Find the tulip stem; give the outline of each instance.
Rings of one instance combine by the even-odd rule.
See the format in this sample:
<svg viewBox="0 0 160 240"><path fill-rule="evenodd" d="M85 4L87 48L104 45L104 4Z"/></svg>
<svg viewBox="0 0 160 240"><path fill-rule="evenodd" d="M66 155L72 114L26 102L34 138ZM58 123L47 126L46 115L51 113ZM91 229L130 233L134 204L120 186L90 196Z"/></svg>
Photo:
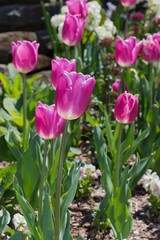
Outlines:
<svg viewBox="0 0 160 240"><path fill-rule="evenodd" d="M123 93L125 89L124 82L125 68L123 68L122 72L120 85L119 90L119 95Z"/></svg>
<svg viewBox="0 0 160 240"><path fill-rule="evenodd" d="M54 240L59 240L60 232L60 204L61 192L61 188L62 176L63 162L65 147L65 142L67 134L68 122L66 119L65 124L62 139L61 147L60 152L59 163L58 168L57 179L56 186L56 190L55 207L55 236Z"/></svg>
<svg viewBox="0 0 160 240"><path fill-rule="evenodd" d="M51 139L50 155L49 169L49 180L51 183L51 174L53 170L53 165L54 159L53 155L54 157L53 153L54 155L54 139Z"/></svg>
<svg viewBox="0 0 160 240"><path fill-rule="evenodd" d="M149 105L151 109L153 102L153 63L148 64L150 65L149 68L149 74L150 80L149 78L150 82L150 104Z"/></svg>
<svg viewBox="0 0 160 240"><path fill-rule="evenodd" d="M43 203L43 194L44 184L45 174L45 170L46 164L47 154L48 140L45 140L44 154L43 161L41 176L40 188L39 201L39 205L38 218L38 222L40 222L41 217L42 213Z"/></svg>
<svg viewBox="0 0 160 240"><path fill-rule="evenodd" d="M23 149L25 152L26 148L26 125L27 115L27 111L26 100L27 102L26 95L27 95L26 91L27 93L26 89L27 91L26 86L26 74L23 74Z"/></svg>
<svg viewBox="0 0 160 240"><path fill-rule="evenodd" d="M120 152L121 140L122 136L123 124L121 123L117 123L120 124L119 134L118 137L117 148L116 157L115 172L114 187L114 192L116 192L116 189L119 184L119 176L120 160Z"/></svg>

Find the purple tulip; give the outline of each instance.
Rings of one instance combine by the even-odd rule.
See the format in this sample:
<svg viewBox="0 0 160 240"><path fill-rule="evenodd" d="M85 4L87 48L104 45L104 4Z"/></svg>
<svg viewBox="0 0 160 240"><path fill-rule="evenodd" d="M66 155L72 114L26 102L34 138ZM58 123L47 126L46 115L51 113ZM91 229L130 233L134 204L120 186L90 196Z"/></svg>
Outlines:
<svg viewBox="0 0 160 240"><path fill-rule="evenodd" d="M17 41L17 46L13 41L11 44L12 49L13 63L15 67L18 71L22 73L26 73L31 72L34 68L37 62L38 57L38 53L39 43L35 42L37 41L31 42L24 40L23 42L19 41Z"/></svg>
<svg viewBox="0 0 160 240"><path fill-rule="evenodd" d="M121 83L121 79L116 79L112 86L113 92L118 93L119 93L120 83ZM124 85L125 88L125 91L128 91L128 87L126 82L124 82L125 87ZM114 98L117 99L117 95L114 95Z"/></svg>
<svg viewBox="0 0 160 240"><path fill-rule="evenodd" d="M160 58L160 42L158 42L158 36L154 35L154 39L152 35L149 35L147 38L147 40L143 40L143 46L141 51L141 55L144 60L148 62L158 61ZM160 40L160 37L159 38Z"/></svg>
<svg viewBox="0 0 160 240"><path fill-rule="evenodd" d="M125 123L132 123L135 119L137 115L138 109L138 95L133 96L132 94L126 92L124 93L123 93L118 97L115 105L114 114L115 118L118 122Z"/></svg>
<svg viewBox="0 0 160 240"><path fill-rule="evenodd" d="M118 36L116 38L116 47L115 52L116 60L119 65L123 67L129 67L133 65L135 63L138 56L139 52L141 49L143 44L141 40L141 42L137 44L137 40L136 37L129 37L128 39L124 40L122 40L122 38Z"/></svg>
<svg viewBox="0 0 160 240"><path fill-rule="evenodd" d="M53 139L58 137L62 132L64 128L65 120L61 117L60 117L55 108L55 106L54 104L50 106L43 104L40 102L38 102L37 105L35 116L35 122L38 135L42 138L47 139Z"/></svg>
<svg viewBox="0 0 160 240"><path fill-rule="evenodd" d="M88 13L87 2L87 0L70 0L66 1L66 3L67 7L68 5L69 13L72 15L77 15L77 14L81 16L81 19L85 19Z"/></svg>
<svg viewBox="0 0 160 240"><path fill-rule="evenodd" d="M63 71L64 70L68 72L76 71L76 61L77 60L73 59L69 61L66 59L61 58L57 57L56 58L56 59L51 61L52 67L52 77L51 82L54 89L56 90L58 83L58 78Z"/></svg>
<svg viewBox="0 0 160 240"><path fill-rule="evenodd" d="M79 44L82 38L83 31L84 25L86 21L81 19L80 20L80 15L71 15L71 14L66 12L65 15L65 19L62 31L62 39L65 44L69 46L75 46Z"/></svg>
<svg viewBox="0 0 160 240"><path fill-rule="evenodd" d="M125 7L129 7L136 4L136 0L121 0L121 4Z"/></svg>
<svg viewBox="0 0 160 240"><path fill-rule="evenodd" d="M57 89L56 88L55 101L56 109L60 116L66 119L70 120L79 118L84 112L86 109L92 92L95 84L95 80L94 77L90 77L89 75L84 75L81 73L72 72L70 73L64 71L59 77Z"/></svg>

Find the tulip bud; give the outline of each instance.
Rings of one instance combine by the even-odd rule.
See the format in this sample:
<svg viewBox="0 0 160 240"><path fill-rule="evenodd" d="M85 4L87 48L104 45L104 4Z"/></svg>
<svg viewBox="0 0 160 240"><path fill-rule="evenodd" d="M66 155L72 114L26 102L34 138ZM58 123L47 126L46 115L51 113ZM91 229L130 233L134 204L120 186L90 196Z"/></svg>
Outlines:
<svg viewBox="0 0 160 240"><path fill-rule="evenodd" d="M119 93L120 83L121 83L121 79L116 79L112 86L113 92L118 93ZM128 87L126 82L124 82L125 87L124 85L125 88L125 91L128 91ZM117 99L117 97L118 96L114 95L114 98Z"/></svg>
<svg viewBox="0 0 160 240"><path fill-rule="evenodd" d="M15 67L19 72L23 73L27 73L33 70L37 62L38 57L38 53L39 43L35 42L37 41L31 42L24 40L23 42L19 41L17 41L17 46L13 41L11 44L12 49L13 63Z"/></svg>
<svg viewBox="0 0 160 240"><path fill-rule="evenodd" d="M58 78L63 71L64 70L68 72L76 71L76 61L77 60L73 59L69 61L66 59L61 58L57 57L56 58L56 59L51 61L52 67L52 77L51 82L54 89L56 90L58 83Z"/></svg>
<svg viewBox="0 0 160 240"><path fill-rule="evenodd" d="M65 15L65 19L62 31L62 39L65 44L69 46L75 46L79 44L82 38L83 31L84 25L86 21L80 19L80 16L76 15L73 16L66 12Z"/></svg>
<svg viewBox="0 0 160 240"><path fill-rule="evenodd" d="M121 4L125 7L129 7L136 4L136 0L121 0Z"/></svg>
<svg viewBox="0 0 160 240"><path fill-rule="evenodd" d="M81 73L72 72L70 73L64 71L59 77L57 89L56 88L55 101L56 109L59 115L65 119L66 119L70 120L79 118L84 112L86 109L92 92L95 84L95 80L94 77L90 77L89 75L84 75Z"/></svg>
<svg viewBox="0 0 160 240"><path fill-rule="evenodd" d="M155 35L153 40L153 36L151 35L150 34L147 38L147 40L143 40L143 46L141 51L141 55L144 60L148 62L158 61L160 58L160 43L158 41L158 36ZM160 37L159 38L160 40Z"/></svg>
<svg viewBox="0 0 160 240"><path fill-rule="evenodd" d="M40 102L38 102L37 105L35 116L35 122L38 135L42 138L47 139L53 139L58 137L62 132L64 128L65 120L61 117L60 117L55 108L55 106L54 104L50 106L43 104Z"/></svg>
<svg viewBox="0 0 160 240"><path fill-rule="evenodd" d="M70 0L66 1L66 3L67 7L68 5L69 13L72 15L78 15L76 14L80 15L81 19L85 19L88 13L88 9L86 4L87 2L87 0Z"/></svg>
<svg viewBox="0 0 160 240"><path fill-rule="evenodd" d="M138 95L133 96L132 94L126 92L124 93L123 93L118 97L115 105L114 114L115 118L118 122L125 123L132 123L135 119L137 115L138 109Z"/></svg>
<svg viewBox="0 0 160 240"><path fill-rule="evenodd" d="M116 60L119 65L123 67L129 67L133 65L135 63L138 56L139 52L141 49L143 43L141 42L137 44L137 40L136 37L131 37L125 40L122 40L118 35L116 38L116 47L115 52Z"/></svg>

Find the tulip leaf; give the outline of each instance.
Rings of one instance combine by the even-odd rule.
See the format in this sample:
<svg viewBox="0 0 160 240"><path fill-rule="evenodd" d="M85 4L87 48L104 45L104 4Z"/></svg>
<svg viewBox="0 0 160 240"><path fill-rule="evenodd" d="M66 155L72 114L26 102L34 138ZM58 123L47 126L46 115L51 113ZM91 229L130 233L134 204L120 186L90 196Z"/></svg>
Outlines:
<svg viewBox="0 0 160 240"><path fill-rule="evenodd" d="M116 124L116 128L114 133L113 142L113 162L115 163L116 162L116 158L117 148L118 140L120 129L120 127L121 123L117 122Z"/></svg>
<svg viewBox="0 0 160 240"><path fill-rule="evenodd" d="M26 235L25 233L21 232L17 232L8 239L13 240L25 240L27 236Z"/></svg>
<svg viewBox="0 0 160 240"><path fill-rule="evenodd" d="M124 152L133 145L134 137L134 123L132 123L131 125L130 123L129 133L128 131L127 137L121 144L121 156L123 153Z"/></svg>
<svg viewBox="0 0 160 240"><path fill-rule="evenodd" d="M10 63L7 65L9 73L11 79L15 80L17 76L19 73L15 67L13 63Z"/></svg>
<svg viewBox="0 0 160 240"><path fill-rule="evenodd" d="M65 192L65 196L63 200L62 199L61 210L61 219L60 221L61 229L64 223L65 217L66 212L68 208L75 196L78 183L79 177L79 170L81 169L76 170L76 166L74 165L71 169L69 173L69 179L71 176L71 179L68 191L67 192L66 194Z"/></svg>
<svg viewBox="0 0 160 240"><path fill-rule="evenodd" d="M39 142L39 137L36 133L30 141L28 149L25 151L21 157L18 162L17 172L16 175L18 179L19 183L23 190L26 198L35 209L37 202L37 193L39 186L40 174L40 170L38 164L38 158L39 156L37 152L36 143Z"/></svg>
<svg viewBox="0 0 160 240"><path fill-rule="evenodd" d="M43 234L43 239L46 240L52 240L54 235L54 225L53 216L53 212L51 208L49 198L49 196L46 192L45 196L43 204L44 204L43 212L40 223Z"/></svg>
<svg viewBox="0 0 160 240"><path fill-rule="evenodd" d="M78 236L77 240L84 240L80 234L78 232Z"/></svg>
<svg viewBox="0 0 160 240"><path fill-rule="evenodd" d="M8 214L5 208L2 209L3 213L3 214L0 218L0 235L7 224L8 220Z"/></svg>
<svg viewBox="0 0 160 240"><path fill-rule="evenodd" d="M22 211L24 217L27 223L29 229L31 233L36 240L40 240L42 239L40 235L36 226L35 218L36 220L35 214L33 209L29 203L25 198L17 180L15 176L13 182L16 195L17 199Z"/></svg>
<svg viewBox="0 0 160 240"><path fill-rule="evenodd" d="M70 213L67 209L67 211L65 215L65 222L62 229L60 233L60 239L67 240L73 240L73 239L70 233Z"/></svg>
<svg viewBox="0 0 160 240"><path fill-rule="evenodd" d="M3 86L4 89L7 94L11 93L10 92L10 87L9 82L7 78L4 74L0 73L0 81L2 82Z"/></svg>
<svg viewBox="0 0 160 240"><path fill-rule="evenodd" d="M105 120L106 134L108 142L110 153L111 151L112 158L113 156L113 136L110 124L109 118L107 112L108 111L103 112L105 113Z"/></svg>
<svg viewBox="0 0 160 240"><path fill-rule="evenodd" d="M104 139L102 135L102 132L100 128L99 127L95 127L94 129L94 133L93 137L96 150L97 154L97 158L98 162L101 172L103 172L107 165L110 164L107 160L107 146Z"/></svg>

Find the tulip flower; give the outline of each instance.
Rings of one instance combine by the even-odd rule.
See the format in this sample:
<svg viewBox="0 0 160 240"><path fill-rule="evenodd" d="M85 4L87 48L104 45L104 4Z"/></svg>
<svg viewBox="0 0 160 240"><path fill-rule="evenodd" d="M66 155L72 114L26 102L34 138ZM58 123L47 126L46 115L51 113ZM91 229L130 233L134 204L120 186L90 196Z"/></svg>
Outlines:
<svg viewBox="0 0 160 240"><path fill-rule="evenodd" d="M31 72L34 68L37 62L38 57L38 53L39 43L35 42L37 41L31 42L24 40L23 42L19 41L17 41L17 44L13 42L11 44L12 49L13 63L15 67L18 71L22 73L26 73Z"/></svg>
<svg viewBox="0 0 160 240"><path fill-rule="evenodd" d="M129 7L135 5L136 4L136 0L121 0L121 4L125 7Z"/></svg>
<svg viewBox="0 0 160 240"><path fill-rule="evenodd" d="M46 139L50 139L57 138L62 132L64 127L65 121L62 117L60 117L55 108L55 106L54 104L50 106L47 105L40 102L38 102L37 105L35 116L35 122L38 135L42 138Z"/></svg>
<svg viewBox="0 0 160 240"><path fill-rule="evenodd" d="M79 118L84 112L87 106L92 92L95 84L95 80L94 77L90 77L89 75L84 75L81 73L72 72L70 73L64 71L59 77L57 89L56 88L55 101L56 109L59 115L65 119L66 119L70 120Z"/></svg>
<svg viewBox="0 0 160 240"><path fill-rule="evenodd" d="M115 119L119 122L129 124L127 123L132 123L135 119L137 115L138 109L138 95L133 96L132 94L125 92L126 93L122 93L117 99L115 106L114 113Z"/></svg>
<svg viewBox="0 0 160 240"><path fill-rule="evenodd" d="M58 78L63 71L64 70L68 72L76 71L76 61L77 60L73 59L69 61L66 59L61 58L57 57L56 58L56 59L51 61L52 67L52 77L51 82L54 89L56 90L58 83Z"/></svg>
<svg viewBox="0 0 160 240"><path fill-rule="evenodd" d="M141 40L141 42L137 44L137 40L136 37L131 37L125 40L122 40L122 38L118 36L116 38L116 45L115 54L116 60L119 65L123 67L129 67L133 65L135 63L139 53L141 49L143 44Z"/></svg>
<svg viewBox="0 0 160 240"><path fill-rule="evenodd" d="M141 55L144 60L148 62L158 61L160 58L160 36L159 36L155 34L154 36L150 35L147 38L147 40L143 40L143 46L141 51Z"/></svg>
<svg viewBox="0 0 160 240"><path fill-rule="evenodd" d="M78 15L76 14L80 15L81 19L85 19L88 13L88 9L86 4L87 2L87 0L70 0L66 1L66 3L67 7L68 5L69 13L72 15Z"/></svg>
<svg viewBox="0 0 160 240"><path fill-rule="evenodd" d="M79 44L82 38L83 31L84 25L86 21L81 19L80 20L80 15L71 15L71 14L66 12L65 15L65 19L62 31L62 39L65 44L69 46L75 46Z"/></svg>
<svg viewBox="0 0 160 240"><path fill-rule="evenodd" d="M116 79L112 86L113 92L118 93L119 93L120 83L121 83L121 79ZM125 91L128 91L128 87L126 82L124 82L125 87L124 85L125 88ZM114 97L115 98L117 99L117 97L115 94Z"/></svg>

